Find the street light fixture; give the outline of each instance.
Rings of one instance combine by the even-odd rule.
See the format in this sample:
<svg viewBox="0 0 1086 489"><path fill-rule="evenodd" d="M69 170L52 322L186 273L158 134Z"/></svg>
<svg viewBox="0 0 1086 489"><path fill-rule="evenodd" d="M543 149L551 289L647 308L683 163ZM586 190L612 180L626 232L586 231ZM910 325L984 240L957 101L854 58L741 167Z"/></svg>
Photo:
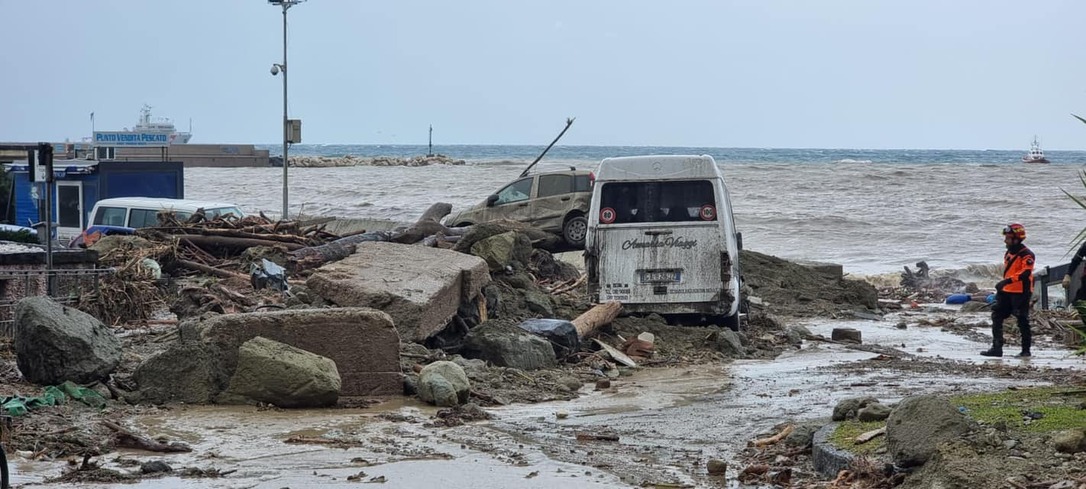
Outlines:
<svg viewBox="0 0 1086 489"><path fill-rule="evenodd" d="M283 24L283 61L272 65L270 72L274 76L282 72L283 78L283 173L282 219L286 220L288 216L288 173L289 161L288 154L291 137L289 129L290 123L288 117L288 90L287 67L287 12L290 8L306 0L268 0L269 5L282 6Z"/></svg>

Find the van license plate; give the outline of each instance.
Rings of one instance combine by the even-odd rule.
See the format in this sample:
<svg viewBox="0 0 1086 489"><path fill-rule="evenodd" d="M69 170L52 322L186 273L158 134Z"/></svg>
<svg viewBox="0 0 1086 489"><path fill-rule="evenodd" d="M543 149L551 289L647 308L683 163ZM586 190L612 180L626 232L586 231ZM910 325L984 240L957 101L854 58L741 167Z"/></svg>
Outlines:
<svg viewBox="0 0 1086 489"><path fill-rule="evenodd" d="M645 270L641 272L641 283L679 283L681 278L681 270Z"/></svg>

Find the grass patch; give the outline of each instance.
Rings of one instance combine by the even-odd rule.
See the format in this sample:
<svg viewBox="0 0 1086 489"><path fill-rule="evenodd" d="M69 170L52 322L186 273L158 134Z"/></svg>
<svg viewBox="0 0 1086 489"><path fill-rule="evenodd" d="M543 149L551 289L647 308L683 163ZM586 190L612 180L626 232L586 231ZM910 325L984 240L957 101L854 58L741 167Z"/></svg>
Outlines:
<svg viewBox="0 0 1086 489"><path fill-rule="evenodd" d="M884 427L886 425L885 421L862 422L854 420L841 422L830 438L830 443L836 447L856 454L867 455L873 455L878 451L885 446L885 435L879 436L865 443L857 445L854 438L864 433Z"/></svg>
<svg viewBox="0 0 1086 489"><path fill-rule="evenodd" d="M989 424L1004 422L1009 429L1020 429L1031 432L1051 432L1086 425L1086 409L1081 408L1086 401L1086 389L1077 389L1053 386L1014 390L952 397L951 402L956 406L966 408L966 414L977 421ZM1040 415L1039 419L1028 419L1032 412Z"/></svg>
<svg viewBox="0 0 1086 489"><path fill-rule="evenodd" d="M1004 422L1009 430L1021 430L1034 433L1053 432L1078 427L1086 426L1086 389L1051 386L1022 389L1009 389L998 392L975 394L951 397L950 402L957 407L964 407L966 415L979 422L989 425ZM830 443L838 448L862 455L872 455L885 446L885 436L878 437L866 443L857 445L854 440L859 435L885 426L885 421L865 422L851 420L840 423L830 438Z"/></svg>

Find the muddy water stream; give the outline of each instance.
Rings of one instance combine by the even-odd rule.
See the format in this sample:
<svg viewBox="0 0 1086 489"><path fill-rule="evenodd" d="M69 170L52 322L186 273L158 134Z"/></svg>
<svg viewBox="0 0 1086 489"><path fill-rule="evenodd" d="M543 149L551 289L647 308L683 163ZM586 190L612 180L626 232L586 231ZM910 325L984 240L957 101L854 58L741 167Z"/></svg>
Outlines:
<svg viewBox="0 0 1086 489"><path fill-rule="evenodd" d="M999 388L1022 382L948 374L831 368L877 356L834 343L805 342L802 349L790 351L773 360L746 360L724 365L642 369L612 381L612 388L597 392L587 385L583 397L572 401L490 408L495 420L450 428L427 427L436 409L402 399L359 410L263 411L248 407L184 407L135 420L143 433L161 434L190 443L194 450L190 454L168 455L128 452L102 457L103 465L127 472L138 469L120 467L116 459L163 460L175 468L194 467L234 472L220 478L186 479L175 477L146 479L134 484L61 484L50 487L139 487L294 488L343 485L385 480L385 487L564 488L634 487L646 482L687 484L699 487L735 487L735 480L712 480L703 468L710 457L731 461L749 439L781 422L828 418L835 404L843 398L870 395L890 403L910 394ZM932 328L895 329L896 320L879 321L813 322L805 325L814 333L828 336L834 326L862 329L865 343L896 347L917 356L983 362L975 353L986 345ZM13 462L18 483L31 485L61 473L64 463ZM1066 352L1036 348L1032 365L1082 368L1081 360L1068 358ZM311 439L324 436L355 443L339 446L286 443L287 438ZM577 441L577 435L618 435L619 441ZM1022 359L987 360L994 364L1017 364Z"/></svg>

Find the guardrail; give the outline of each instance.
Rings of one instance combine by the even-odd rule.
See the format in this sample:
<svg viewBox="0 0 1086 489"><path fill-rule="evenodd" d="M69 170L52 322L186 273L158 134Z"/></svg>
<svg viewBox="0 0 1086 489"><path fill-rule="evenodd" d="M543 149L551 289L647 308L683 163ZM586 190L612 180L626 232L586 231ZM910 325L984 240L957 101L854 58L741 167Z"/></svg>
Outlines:
<svg viewBox="0 0 1086 489"><path fill-rule="evenodd" d="M113 268L69 269L59 269L47 270L43 268L27 270L0 270L0 337L14 338L15 305L23 298L35 296L46 296L61 304L75 304L82 298L95 299L99 296L100 277L114 272Z"/></svg>
<svg viewBox="0 0 1086 489"><path fill-rule="evenodd" d="M1049 303L1048 288L1050 284L1056 283L1060 283L1069 271L1070 263L1054 266L1046 266L1041 270L1034 273L1035 289L1039 289L1040 293L1040 300L1041 308L1045 310L1049 309ZM1070 307L1070 302L1069 298L1065 298L1064 303L1066 307Z"/></svg>

